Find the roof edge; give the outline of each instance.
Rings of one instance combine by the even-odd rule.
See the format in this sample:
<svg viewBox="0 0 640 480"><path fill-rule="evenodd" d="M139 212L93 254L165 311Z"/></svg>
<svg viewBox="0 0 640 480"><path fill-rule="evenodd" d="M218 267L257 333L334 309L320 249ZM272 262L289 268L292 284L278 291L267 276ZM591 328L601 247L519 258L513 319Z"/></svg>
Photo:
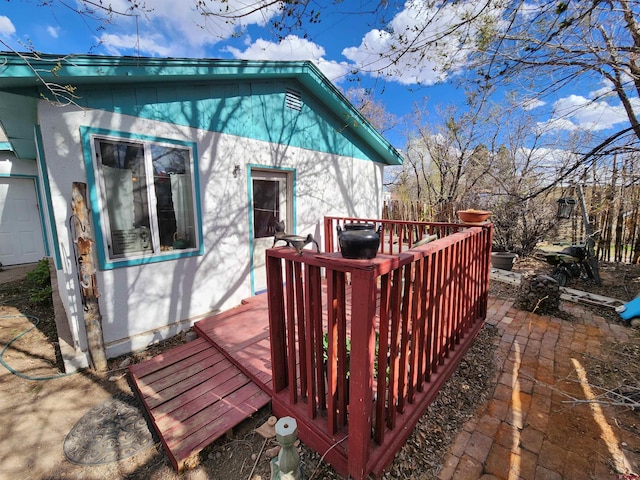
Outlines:
<svg viewBox="0 0 640 480"><path fill-rule="evenodd" d="M338 113L358 137L362 139L389 165L398 165L402 163L401 155L325 75L312 61L264 61L258 60L173 58L85 55L65 55L10 52L0 52L0 88L40 87L49 82L66 85L95 83L96 79L119 78L124 82L167 81L196 77L200 79L251 78L295 78Z"/></svg>

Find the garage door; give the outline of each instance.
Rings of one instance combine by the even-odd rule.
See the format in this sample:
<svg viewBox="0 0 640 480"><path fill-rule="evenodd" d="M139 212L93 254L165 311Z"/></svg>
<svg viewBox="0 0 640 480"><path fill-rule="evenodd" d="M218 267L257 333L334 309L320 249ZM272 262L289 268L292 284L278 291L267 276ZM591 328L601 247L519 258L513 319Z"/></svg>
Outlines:
<svg viewBox="0 0 640 480"><path fill-rule="evenodd" d="M36 262L45 256L42 230L34 180L29 178L2 177L0 181L0 261L4 266Z"/></svg>

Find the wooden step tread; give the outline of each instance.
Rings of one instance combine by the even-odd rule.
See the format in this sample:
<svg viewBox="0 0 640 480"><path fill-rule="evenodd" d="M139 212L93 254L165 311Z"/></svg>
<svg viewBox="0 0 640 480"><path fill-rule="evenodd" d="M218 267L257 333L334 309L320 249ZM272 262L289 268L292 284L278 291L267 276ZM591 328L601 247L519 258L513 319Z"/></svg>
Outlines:
<svg viewBox="0 0 640 480"><path fill-rule="evenodd" d="M132 382L171 461L177 471L182 471L185 461L200 451L270 402L270 396L264 392L222 354L219 350L204 339L198 339L172 349L144 362L128 367Z"/></svg>

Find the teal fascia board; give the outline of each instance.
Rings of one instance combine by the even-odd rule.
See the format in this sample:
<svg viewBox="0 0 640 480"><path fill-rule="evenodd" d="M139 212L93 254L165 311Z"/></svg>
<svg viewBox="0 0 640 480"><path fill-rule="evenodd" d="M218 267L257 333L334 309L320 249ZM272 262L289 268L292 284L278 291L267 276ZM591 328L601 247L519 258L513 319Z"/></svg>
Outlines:
<svg viewBox="0 0 640 480"><path fill-rule="evenodd" d="M77 103L102 104L104 109L108 109L109 97L108 89L120 87L158 89L162 84L189 85L192 90L198 90L198 86L231 83L297 82L333 115L345 139L354 143L357 156L392 165L402 164L402 158L395 148L391 145L310 61L260 61L193 59L173 59L90 56L68 56L42 55L37 58L29 58L29 54L0 53L0 90L8 91L19 90L24 94L24 88L30 86L46 97L47 92L42 85L42 81L48 81L63 85L73 85L81 98ZM156 111L138 108L141 112L120 112L154 119L158 115L171 118L183 99L181 95L165 110L158 105L147 104ZM209 128L206 124L207 118L191 119L188 125ZM296 142L296 135L291 135L292 145L310 149L306 141ZM336 150L329 153L345 154L345 146L331 145ZM117 112L123 108L121 101L111 107ZM257 138L263 140L264 129L260 132L253 131ZM124 111L133 104L124 101ZM316 136L320 138L327 133L318 131ZM282 135L286 137L292 132L283 131ZM318 149L314 143L313 150Z"/></svg>

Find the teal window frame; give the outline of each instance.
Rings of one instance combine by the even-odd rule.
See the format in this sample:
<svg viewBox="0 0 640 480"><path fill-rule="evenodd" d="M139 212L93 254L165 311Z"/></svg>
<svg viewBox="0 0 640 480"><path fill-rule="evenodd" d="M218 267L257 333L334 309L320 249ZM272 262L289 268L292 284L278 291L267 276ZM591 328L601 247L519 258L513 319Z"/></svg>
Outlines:
<svg viewBox="0 0 640 480"><path fill-rule="evenodd" d="M204 255L204 245L203 240L197 144L189 141L165 138L141 134L88 127L81 127L81 136L84 160L88 183L88 192L96 240L98 262L100 271L146 264L162 262ZM149 253L136 253L115 257L110 256L108 245L111 234L108 230L107 209L104 205L101 183L98 177L100 171L95 146L96 141L101 139L118 142L143 144L145 150L153 145L166 145L189 150L190 154L192 191L194 204L194 222L195 244L194 248L166 250ZM152 222L151 229L151 235L159 235L157 228L157 222ZM157 215L155 205L148 205L149 215Z"/></svg>

